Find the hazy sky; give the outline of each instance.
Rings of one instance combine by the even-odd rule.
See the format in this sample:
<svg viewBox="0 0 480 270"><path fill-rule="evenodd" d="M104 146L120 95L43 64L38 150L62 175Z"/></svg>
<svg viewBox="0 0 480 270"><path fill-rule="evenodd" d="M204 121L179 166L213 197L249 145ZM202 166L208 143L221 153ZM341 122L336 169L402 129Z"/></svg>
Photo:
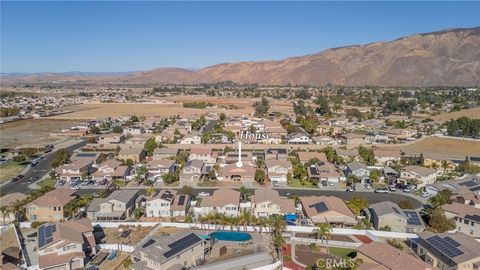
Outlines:
<svg viewBox="0 0 480 270"><path fill-rule="evenodd" d="M1 1L1 72L123 71L144 70L159 67L174 67L197 68L224 62L251 60L272 60L318 52L326 48L394 39L406 35L457 27L472 27L480 25L480 2L259 2L57 2L7 2Z"/></svg>

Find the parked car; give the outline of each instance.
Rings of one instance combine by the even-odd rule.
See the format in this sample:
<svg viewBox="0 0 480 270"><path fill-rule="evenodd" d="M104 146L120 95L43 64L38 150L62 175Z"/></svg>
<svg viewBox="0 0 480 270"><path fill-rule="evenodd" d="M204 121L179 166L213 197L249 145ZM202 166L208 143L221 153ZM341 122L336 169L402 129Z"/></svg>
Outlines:
<svg viewBox="0 0 480 270"><path fill-rule="evenodd" d="M279 187L279 185L278 181L273 181L272 183L274 187Z"/></svg>
<svg viewBox="0 0 480 270"><path fill-rule="evenodd" d="M376 188L374 192L377 193L388 193L388 189L384 188L378 188L377 190Z"/></svg>
<svg viewBox="0 0 480 270"><path fill-rule="evenodd" d="M369 184L371 183L365 183L364 185L366 189L370 189L373 187Z"/></svg>
<svg viewBox="0 0 480 270"><path fill-rule="evenodd" d="M284 195L285 197L289 197L293 195L291 192L285 192Z"/></svg>
<svg viewBox="0 0 480 270"><path fill-rule="evenodd" d="M12 183L17 181L20 179L17 177L14 177L10 180Z"/></svg>
<svg viewBox="0 0 480 270"><path fill-rule="evenodd" d="M409 186L405 187L403 190L403 192L408 193L412 192L414 189L413 187Z"/></svg>
<svg viewBox="0 0 480 270"><path fill-rule="evenodd" d="M207 192L200 192L198 195L198 197L207 197L211 195Z"/></svg>
<svg viewBox="0 0 480 270"><path fill-rule="evenodd" d="M431 195L431 194L425 191L421 193L420 196L426 198L426 197L430 197Z"/></svg>
<svg viewBox="0 0 480 270"><path fill-rule="evenodd" d="M346 190L346 192L354 192L355 191L352 187L348 187Z"/></svg>
<svg viewBox="0 0 480 270"><path fill-rule="evenodd" d="M391 192L396 192L397 188L396 190L396 185L394 184L390 185L388 186L390 187L388 187Z"/></svg>

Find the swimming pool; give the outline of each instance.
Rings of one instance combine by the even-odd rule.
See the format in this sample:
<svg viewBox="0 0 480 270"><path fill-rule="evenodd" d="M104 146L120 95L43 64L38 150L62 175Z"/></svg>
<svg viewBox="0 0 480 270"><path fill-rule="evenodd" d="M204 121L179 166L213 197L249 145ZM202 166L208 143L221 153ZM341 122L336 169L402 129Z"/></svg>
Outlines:
<svg viewBox="0 0 480 270"><path fill-rule="evenodd" d="M243 232L238 232L222 231L219 231L212 233L208 236L216 240L223 241L227 241L242 242L247 241L251 239L251 235L249 233Z"/></svg>

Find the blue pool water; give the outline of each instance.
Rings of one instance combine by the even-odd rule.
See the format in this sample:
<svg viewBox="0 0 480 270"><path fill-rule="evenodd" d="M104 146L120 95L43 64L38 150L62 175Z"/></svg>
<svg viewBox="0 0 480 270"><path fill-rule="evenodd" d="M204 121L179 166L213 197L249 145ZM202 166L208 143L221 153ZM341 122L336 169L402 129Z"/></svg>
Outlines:
<svg viewBox="0 0 480 270"><path fill-rule="evenodd" d="M208 236L216 240L223 241L227 241L242 242L247 241L251 239L251 235L249 233L243 232L238 232L222 231L219 231L212 233Z"/></svg>

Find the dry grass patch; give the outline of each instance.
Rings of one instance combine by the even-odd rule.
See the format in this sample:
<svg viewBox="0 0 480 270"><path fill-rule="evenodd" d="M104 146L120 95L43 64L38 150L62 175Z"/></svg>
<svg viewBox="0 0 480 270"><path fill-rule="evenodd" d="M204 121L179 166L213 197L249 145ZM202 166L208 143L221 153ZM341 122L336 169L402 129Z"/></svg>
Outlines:
<svg viewBox="0 0 480 270"><path fill-rule="evenodd" d="M451 119L456 119L464 116L467 117L474 119L480 119L480 107L476 108L462 110L455 112L445 113L430 117L436 121L440 121L445 122L450 120Z"/></svg>

